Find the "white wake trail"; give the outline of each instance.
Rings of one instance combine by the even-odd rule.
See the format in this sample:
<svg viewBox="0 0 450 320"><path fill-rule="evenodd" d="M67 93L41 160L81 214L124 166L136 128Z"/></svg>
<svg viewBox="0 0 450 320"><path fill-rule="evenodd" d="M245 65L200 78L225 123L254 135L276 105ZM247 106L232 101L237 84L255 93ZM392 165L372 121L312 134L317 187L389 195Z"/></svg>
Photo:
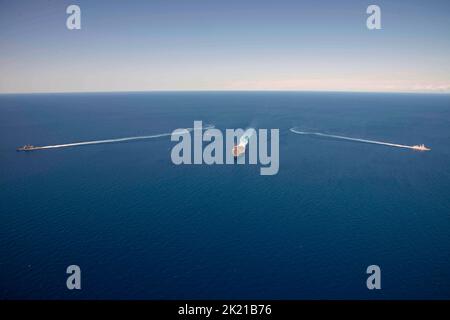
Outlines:
<svg viewBox="0 0 450 320"><path fill-rule="evenodd" d="M143 136L139 136L119 138L100 140L88 141L63 144L33 147L33 150L47 149L62 148L79 146L99 144L114 143L130 141L141 140L156 138L162 137L171 136L172 134L177 135L183 134L183 132L179 132L177 133L166 133L151 135ZM190 132L196 130L204 130L211 129L215 127L214 125L210 125L200 128L188 128L184 129Z"/></svg>
<svg viewBox="0 0 450 320"><path fill-rule="evenodd" d="M297 134L319 136L345 140L373 144L382 145L394 147L411 149L415 150L426 151L432 150L422 145L416 145L412 146L392 143L379 141L362 139L343 136L328 134L316 132L311 132L299 131L294 128L291 128L290 131Z"/></svg>

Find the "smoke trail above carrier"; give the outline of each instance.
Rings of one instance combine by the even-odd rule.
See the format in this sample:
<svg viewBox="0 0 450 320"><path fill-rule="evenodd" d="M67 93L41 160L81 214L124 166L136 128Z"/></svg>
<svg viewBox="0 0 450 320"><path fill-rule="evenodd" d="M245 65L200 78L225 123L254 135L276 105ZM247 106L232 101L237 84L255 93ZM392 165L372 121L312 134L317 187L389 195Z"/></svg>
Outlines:
<svg viewBox="0 0 450 320"><path fill-rule="evenodd" d="M372 144L381 145L400 148L404 148L416 150L421 151L430 151L431 149L426 147L424 144L418 145L412 145L414 146L398 144L387 142L372 140L363 139L343 136L338 135L328 134L317 132L313 132L301 131L296 128L291 128L290 131L296 134L315 136L332 138L335 139L351 141Z"/></svg>

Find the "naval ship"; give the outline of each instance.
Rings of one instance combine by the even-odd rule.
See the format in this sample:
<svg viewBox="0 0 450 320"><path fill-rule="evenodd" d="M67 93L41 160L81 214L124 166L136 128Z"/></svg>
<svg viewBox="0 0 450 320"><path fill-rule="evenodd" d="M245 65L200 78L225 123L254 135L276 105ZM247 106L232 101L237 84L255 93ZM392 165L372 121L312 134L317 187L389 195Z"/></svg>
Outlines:
<svg viewBox="0 0 450 320"><path fill-rule="evenodd" d="M420 144L422 145L414 145L412 148L412 149L422 151L430 151L431 149L426 147L424 144Z"/></svg>
<svg viewBox="0 0 450 320"><path fill-rule="evenodd" d="M40 149L39 147L36 147L32 145L25 145L21 147L19 147L15 150L18 151L30 151Z"/></svg>
<svg viewBox="0 0 450 320"><path fill-rule="evenodd" d="M245 154L247 144L249 143L250 136L251 136L253 132L249 129L245 131L243 135L240 139L239 144L235 145L232 150L232 155L233 153L234 158L237 158L244 154Z"/></svg>

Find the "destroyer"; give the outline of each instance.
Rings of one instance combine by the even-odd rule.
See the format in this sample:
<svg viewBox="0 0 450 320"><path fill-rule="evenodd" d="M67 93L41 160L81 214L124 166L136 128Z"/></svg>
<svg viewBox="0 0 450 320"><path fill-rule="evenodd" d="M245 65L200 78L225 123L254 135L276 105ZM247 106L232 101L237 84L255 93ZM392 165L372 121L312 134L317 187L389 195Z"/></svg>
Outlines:
<svg viewBox="0 0 450 320"><path fill-rule="evenodd" d="M40 148L38 147L36 147L32 145L24 145L24 146L17 148L16 151L30 151L35 150Z"/></svg>

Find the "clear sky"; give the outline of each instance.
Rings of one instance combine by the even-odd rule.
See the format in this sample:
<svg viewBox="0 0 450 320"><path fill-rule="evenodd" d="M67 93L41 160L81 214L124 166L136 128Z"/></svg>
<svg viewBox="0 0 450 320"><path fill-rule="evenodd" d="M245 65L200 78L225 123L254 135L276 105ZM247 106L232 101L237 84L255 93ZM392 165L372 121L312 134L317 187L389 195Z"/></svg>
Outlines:
<svg viewBox="0 0 450 320"><path fill-rule="evenodd" d="M50 0L0 0L0 93L35 92L192 90L320 90L343 91L450 92L450 1L446 0L224 0L84 0L77 1ZM382 30L367 30L366 25L366 8L371 4L380 5L382 14ZM67 30L66 25L66 6L77 3L81 8L82 30Z"/></svg>

